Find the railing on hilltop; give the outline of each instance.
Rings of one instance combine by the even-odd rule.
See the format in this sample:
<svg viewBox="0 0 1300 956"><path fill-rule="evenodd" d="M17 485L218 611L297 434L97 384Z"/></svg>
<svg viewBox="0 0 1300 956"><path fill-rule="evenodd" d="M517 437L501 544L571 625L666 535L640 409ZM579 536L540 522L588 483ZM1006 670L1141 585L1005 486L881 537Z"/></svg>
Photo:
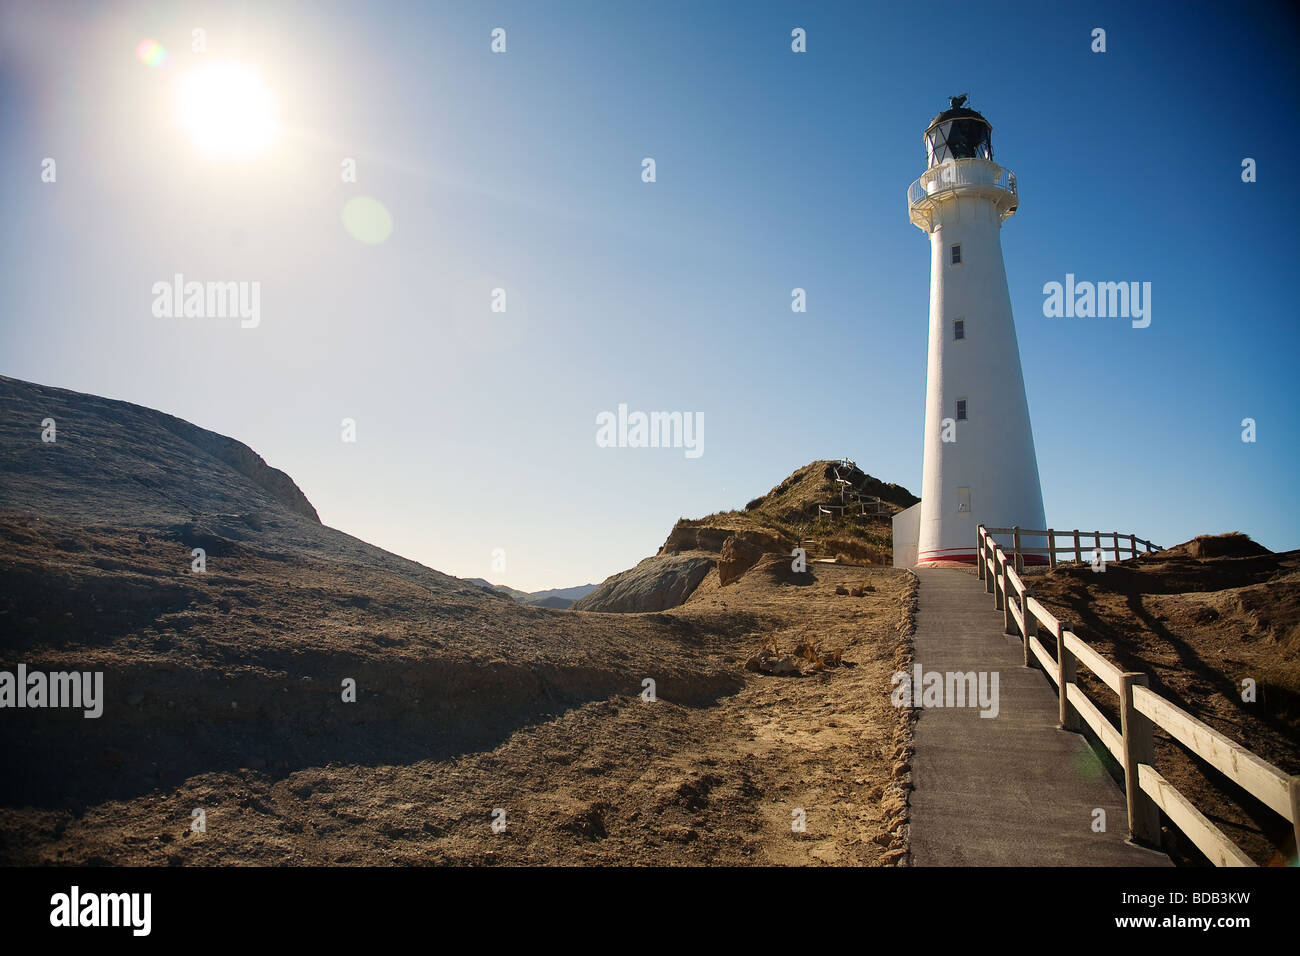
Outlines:
<svg viewBox="0 0 1300 956"><path fill-rule="evenodd" d="M857 470L863 476L859 480L865 486L869 476L859 470L852 460L845 458L833 466L833 481L840 486L840 503L827 502L815 504L815 521L825 517L831 520L843 519L846 515L851 513L855 516L891 516L892 512L884 501L876 496L866 494L850 479L844 477L841 473L842 467L850 474ZM858 507L858 512L852 512L852 507Z"/></svg>
<svg viewBox="0 0 1300 956"><path fill-rule="evenodd" d="M1050 533L1020 529L987 529L981 525L977 530L978 572L1004 618L1004 633L1023 639L1025 666L1035 659L1058 689L1060 729L1079 731L1082 719L1123 768L1130 835L1139 842L1160 846L1159 810L1217 866L1252 866L1257 865L1181 793L1159 774L1154 767L1154 726L1158 726L1186 748L1292 824L1300 847L1300 776L1289 775L1149 689L1146 673L1122 671L1072 632L1068 623L1060 621L1032 596L1018 572L1024 569L991 537L995 532L1021 535L1042 536ZM1121 725L1118 730L1086 695L1076 681L1077 664L1081 663L1118 696ZM1040 627L1055 639L1055 657L1038 638ZM1078 553L1079 533L1075 531L1075 549ZM1042 553L1042 549L1026 549L1026 553ZM1136 538L1129 536L1136 554Z"/></svg>

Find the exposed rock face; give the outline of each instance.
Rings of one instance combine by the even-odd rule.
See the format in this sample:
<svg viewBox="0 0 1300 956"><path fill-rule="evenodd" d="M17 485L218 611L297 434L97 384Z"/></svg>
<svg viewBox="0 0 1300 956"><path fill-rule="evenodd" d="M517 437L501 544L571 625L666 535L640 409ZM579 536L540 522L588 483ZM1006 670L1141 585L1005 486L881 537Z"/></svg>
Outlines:
<svg viewBox="0 0 1300 956"><path fill-rule="evenodd" d="M577 611L632 612L659 611L678 606L687 599L716 563L716 555L693 551L679 554L662 554L646 558L633 568L610 577L595 591L574 603L572 609Z"/></svg>
<svg viewBox="0 0 1300 956"><path fill-rule="evenodd" d="M664 544L660 548L659 554L696 550L720 553L727 539L735 533L731 529L702 526L686 521L679 521L673 528Z"/></svg>
<svg viewBox="0 0 1300 956"><path fill-rule="evenodd" d="M161 425L207 454L229 465L265 491L275 500L292 512L320 523L317 511L289 475L278 469L268 466L264 460L248 446L231 438L203 429L173 416L158 413Z"/></svg>
<svg viewBox="0 0 1300 956"><path fill-rule="evenodd" d="M737 579L757 564L766 553L787 551L787 544L777 534L753 530L743 530L679 521L657 554L640 562L636 567L610 577L594 592L575 603L572 610L616 612L660 611L685 603L715 565L719 571L719 584L724 586Z"/></svg>
<svg viewBox="0 0 1300 956"><path fill-rule="evenodd" d="M319 525L316 509L287 474L270 466L248 446L170 415L140 406L0 376L0 404L5 412L0 424L0 466L6 474L6 488L12 500L42 500L65 516L93 512L84 492L88 483L112 486L116 510L146 518L188 516L196 512L242 514L286 510ZM41 442L42 424L47 419L55 420L55 442Z"/></svg>
<svg viewBox="0 0 1300 956"><path fill-rule="evenodd" d="M783 550L783 542L775 536L757 532L737 532L728 537L722 547L718 563L720 585L725 586L742 575L759 562L765 554Z"/></svg>

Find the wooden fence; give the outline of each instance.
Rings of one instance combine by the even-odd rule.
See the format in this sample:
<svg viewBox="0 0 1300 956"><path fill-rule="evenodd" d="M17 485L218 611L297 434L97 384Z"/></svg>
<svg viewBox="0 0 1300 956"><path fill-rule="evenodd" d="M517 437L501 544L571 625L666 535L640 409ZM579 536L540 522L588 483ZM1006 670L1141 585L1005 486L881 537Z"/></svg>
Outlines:
<svg viewBox="0 0 1300 956"><path fill-rule="evenodd" d="M1104 560L1121 561L1123 553L1130 557L1162 550L1158 545L1130 534L1125 535L1115 532L1046 529L1041 531L1016 528L1000 528L984 529L980 532L990 535L1010 535L1014 538L1010 549L1014 557L1014 567L1019 572L1023 572L1025 554L1046 555L1051 569L1060 563L1059 555L1073 555L1073 560L1080 563L1098 551ZM1047 547L1022 547L1022 537L1034 537L1047 539ZM1111 539L1109 544L1104 543L1105 539Z"/></svg>
<svg viewBox="0 0 1300 956"><path fill-rule="evenodd" d="M1215 866L1255 866L1253 861L1181 793L1159 774L1154 766L1154 727L1159 726L1176 741L1292 824L1300 847L1300 776L1290 776L1149 689L1147 674L1122 671L1077 636L1033 597L1020 576L1019 555L1011 560L992 535L1014 534L1017 547L1021 536L1049 537L1060 532L1019 529L987 529L981 525L977 532L978 572L1004 619L1004 633L1023 638L1025 666L1035 659L1058 690L1060 728L1079 732L1084 722L1123 768L1130 836L1136 841L1160 847L1160 811L1190 839ZM1084 693L1075 678L1081 664L1118 696L1121 723L1118 729ZM1054 655L1039 639L1043 632L1054 642ZM1079 532L1074 532L1074 551L1080 555ZM1134 554L1141 540L1128 535ZM1044 549L1029 549L1024 553L1043 553Z"/></svg>

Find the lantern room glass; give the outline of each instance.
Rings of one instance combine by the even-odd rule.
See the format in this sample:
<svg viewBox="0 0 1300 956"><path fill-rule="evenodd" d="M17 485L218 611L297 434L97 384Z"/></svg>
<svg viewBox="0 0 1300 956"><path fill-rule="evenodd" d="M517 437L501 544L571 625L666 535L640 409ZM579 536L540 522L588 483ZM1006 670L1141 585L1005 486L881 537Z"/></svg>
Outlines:
<svg viewBox="0 0 1300 956"><path fill-rule="evenodd" d="M925 133L925 139L928 157L928 167L932 168L950 160L972 158L993 159L989 124L982 119L966 118L956 118L937 124Z"/></svg>

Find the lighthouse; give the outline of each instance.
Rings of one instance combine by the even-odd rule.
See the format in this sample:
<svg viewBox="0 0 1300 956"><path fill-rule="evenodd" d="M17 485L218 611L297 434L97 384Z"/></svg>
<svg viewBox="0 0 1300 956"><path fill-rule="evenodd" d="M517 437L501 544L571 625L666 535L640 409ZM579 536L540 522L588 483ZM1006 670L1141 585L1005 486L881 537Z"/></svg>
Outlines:
<svg viewBox="0 0 1300 956"><path fill-rule="evenodd" d="M928 359L921 502L895 519L895 562L923 566L953 561L972 563L976 560L976 526L1043 529L1045 520L1037 463L1000 238L1002 224L1018 210L1018 195L1015 174L994 162L990 123L961 96L950 98L950 108L933 118L924 133L928 169L908 190L910 221L928 235L931 247ZM1041 546L1037 539L1021 541L1025 547Z"/></svg>

